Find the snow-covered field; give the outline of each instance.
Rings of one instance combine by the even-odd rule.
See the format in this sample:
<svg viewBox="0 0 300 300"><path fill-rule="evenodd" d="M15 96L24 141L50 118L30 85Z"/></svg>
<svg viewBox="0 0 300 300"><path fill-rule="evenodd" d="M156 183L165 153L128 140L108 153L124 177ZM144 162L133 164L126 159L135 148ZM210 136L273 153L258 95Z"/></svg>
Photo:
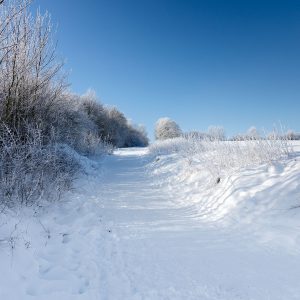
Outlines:
<svg viewBox="0 0 300 300"><path fill-rule="evenodd" d="M295 143L295 155L270 164L266 163L247 167L221 176L219 180L211 181L207 173L176 153L155 155L146 149L120 149L100 162L87 164L89 175L78 179L76 190L68 194L62 202L49 205L39 209L29 208L0 215L0 299L10 300L31 299L48 299L131 300L144 299L247 300L300 300L300 144Z"/></svg>

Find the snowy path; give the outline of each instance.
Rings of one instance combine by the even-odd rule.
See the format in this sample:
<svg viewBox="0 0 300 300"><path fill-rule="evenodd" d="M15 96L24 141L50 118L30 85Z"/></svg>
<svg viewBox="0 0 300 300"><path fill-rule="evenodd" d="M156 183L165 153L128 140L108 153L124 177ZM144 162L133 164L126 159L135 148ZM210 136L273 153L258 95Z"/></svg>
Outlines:
<svg viewBox="0 0 300 300"><path fill-rule="evenodd" d="M43 239L26 238L26 234L22 235L22 241L30 240L31 244L28 250L23 250L20 244L14 249L12 260L0 255L0 264L6 272L0 279L0 300L29 299L48 300L52 299L127 300L174 300L178 299L191 300L300 300L300 249L299 226L294 228L294 238L284 237L278 240L272 228L268 227L265 231L255 225L248 227L235 224L223 226L217 222L208 222L200 217L198 204L183 205L181 201L185 191L176 195L167 187L159 187L160 177L156 178L149 170L148 165L151 160L146 149L118 150L114 155L107 157L102 165L103 173L100 177L90 177L79 192L64 205L59 204L49 212L36 218L43 224L42 228L29 222L27 229L32 233L36 232L37 237L43 235ZM275 232L281 232L282 228L277 229L274 223ZM11 251L7 250L7 257L11 257ZM284 233L292 229L288 227Z"/></svg>

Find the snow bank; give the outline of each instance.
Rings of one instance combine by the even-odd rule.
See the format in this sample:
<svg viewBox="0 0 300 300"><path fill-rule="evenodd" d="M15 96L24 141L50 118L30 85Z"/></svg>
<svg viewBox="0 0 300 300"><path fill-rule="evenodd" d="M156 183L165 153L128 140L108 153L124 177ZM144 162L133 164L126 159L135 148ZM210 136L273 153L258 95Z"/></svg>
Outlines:
<svg viewBox="0 0 300 300"><path fill-rule="evenodd" d="M268 215L280 215L285 223L286 215L289 210L300 205L299 197L300 181L300 159L299 154L300 142L291 142L283 145L279 144L273 145L267 141L263 142L219 142L211 144L210 142L201 142L197 145L183 139L178 139L173 141L171 140L153 145L150 152L155 158L150 166L159 187L168 190L172 197L180 206L192 206L195 211L195 217L212 221L221 220L229 222L233 220L238 223L249 223L257 222L259 215L263 220ZM275 217L272 221L276 221Z"/></svg>
<svg viewBox="0 0 300 300"><path fill-rule="evenodd" d="M101 212L99 208L99 203L94 199L100 194L99 185L101 181L105 156L92 159L80 155L67 145L57 145L58 149L63 151L76 160L80 164L81 170L77 175L72 191L64 193L60 201L52 203L41 200L38 205L30 206L16 206L4 209L0 213L0 264L2 271L0 275L0 299L14 300L27 299L51 300L56 299L96 299L95 290L91 278L99 280L98 266L92 261L93 253L100 251L102 238L106 233L106 229L101 226Z"/></svg>

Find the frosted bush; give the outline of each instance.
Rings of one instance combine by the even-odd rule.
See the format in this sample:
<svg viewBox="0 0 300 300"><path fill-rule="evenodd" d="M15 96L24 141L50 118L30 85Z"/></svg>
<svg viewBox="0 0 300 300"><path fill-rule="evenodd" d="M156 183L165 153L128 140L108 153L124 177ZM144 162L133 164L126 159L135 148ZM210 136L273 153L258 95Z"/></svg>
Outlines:
<svg viewBox="0 0 300 300"><path fill-rule="evenodd" d="M1 207L11 207L17 204L22 204L26 205L37 204L39 200L44 199L52 200L60 197L61 193L70 188L73 180L80 167L76 159L68 152L56 144L49 143L43 146L42 136L40 130L32 128L27 129L28 136L25 144L7 128L2 126L0 132L0 203Z"/></svg>
<svg viewBox="0 0 300 300"><path fill-rule="evenodd" d="M157 141L149 146L149 151L154 155L166 155L174 153L182 153L186 151L189 145L186 139L182 137L178 137L178 138L169 139L160 141Z"/></svg>
<svg viewBox="0 0 300 300"><path fill-rule="evenodd" d="M291 153L292 147L287 139L268 139L258 138L241 141L229 141L211 140L211 138L203 139L203 137L198 138L194 136L184 136L186 137L163 141L158 141L150 146L150 152L154 155L159 155L177 153L179 156L187 161L189 166L194 166L195 168L207 171L215 178L221 175L221 174L231 172L248 166L252 166L264 163L270 163L287 156Z"/></svg>

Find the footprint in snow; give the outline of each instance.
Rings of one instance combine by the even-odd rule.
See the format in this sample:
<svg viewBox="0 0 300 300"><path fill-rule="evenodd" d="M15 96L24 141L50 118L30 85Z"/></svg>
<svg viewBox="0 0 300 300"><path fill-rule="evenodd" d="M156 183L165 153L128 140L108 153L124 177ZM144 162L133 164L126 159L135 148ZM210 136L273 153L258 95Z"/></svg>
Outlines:
<svg viewBox="0 0 300 300"><path fill-rule="evenodd" d="M80 276L81 281L81 285L78 291L78 294L84 294L87 290L89 286L90 283L88 279L86 278L84 278Z"/></svg>
<svg viewBox="0 0 300 300"><path fill-rule="evenodd" d="M62 243L66 243L70 242L71 238L70 239L70 234L66 233L63 233L62 236Z"/></svg>

